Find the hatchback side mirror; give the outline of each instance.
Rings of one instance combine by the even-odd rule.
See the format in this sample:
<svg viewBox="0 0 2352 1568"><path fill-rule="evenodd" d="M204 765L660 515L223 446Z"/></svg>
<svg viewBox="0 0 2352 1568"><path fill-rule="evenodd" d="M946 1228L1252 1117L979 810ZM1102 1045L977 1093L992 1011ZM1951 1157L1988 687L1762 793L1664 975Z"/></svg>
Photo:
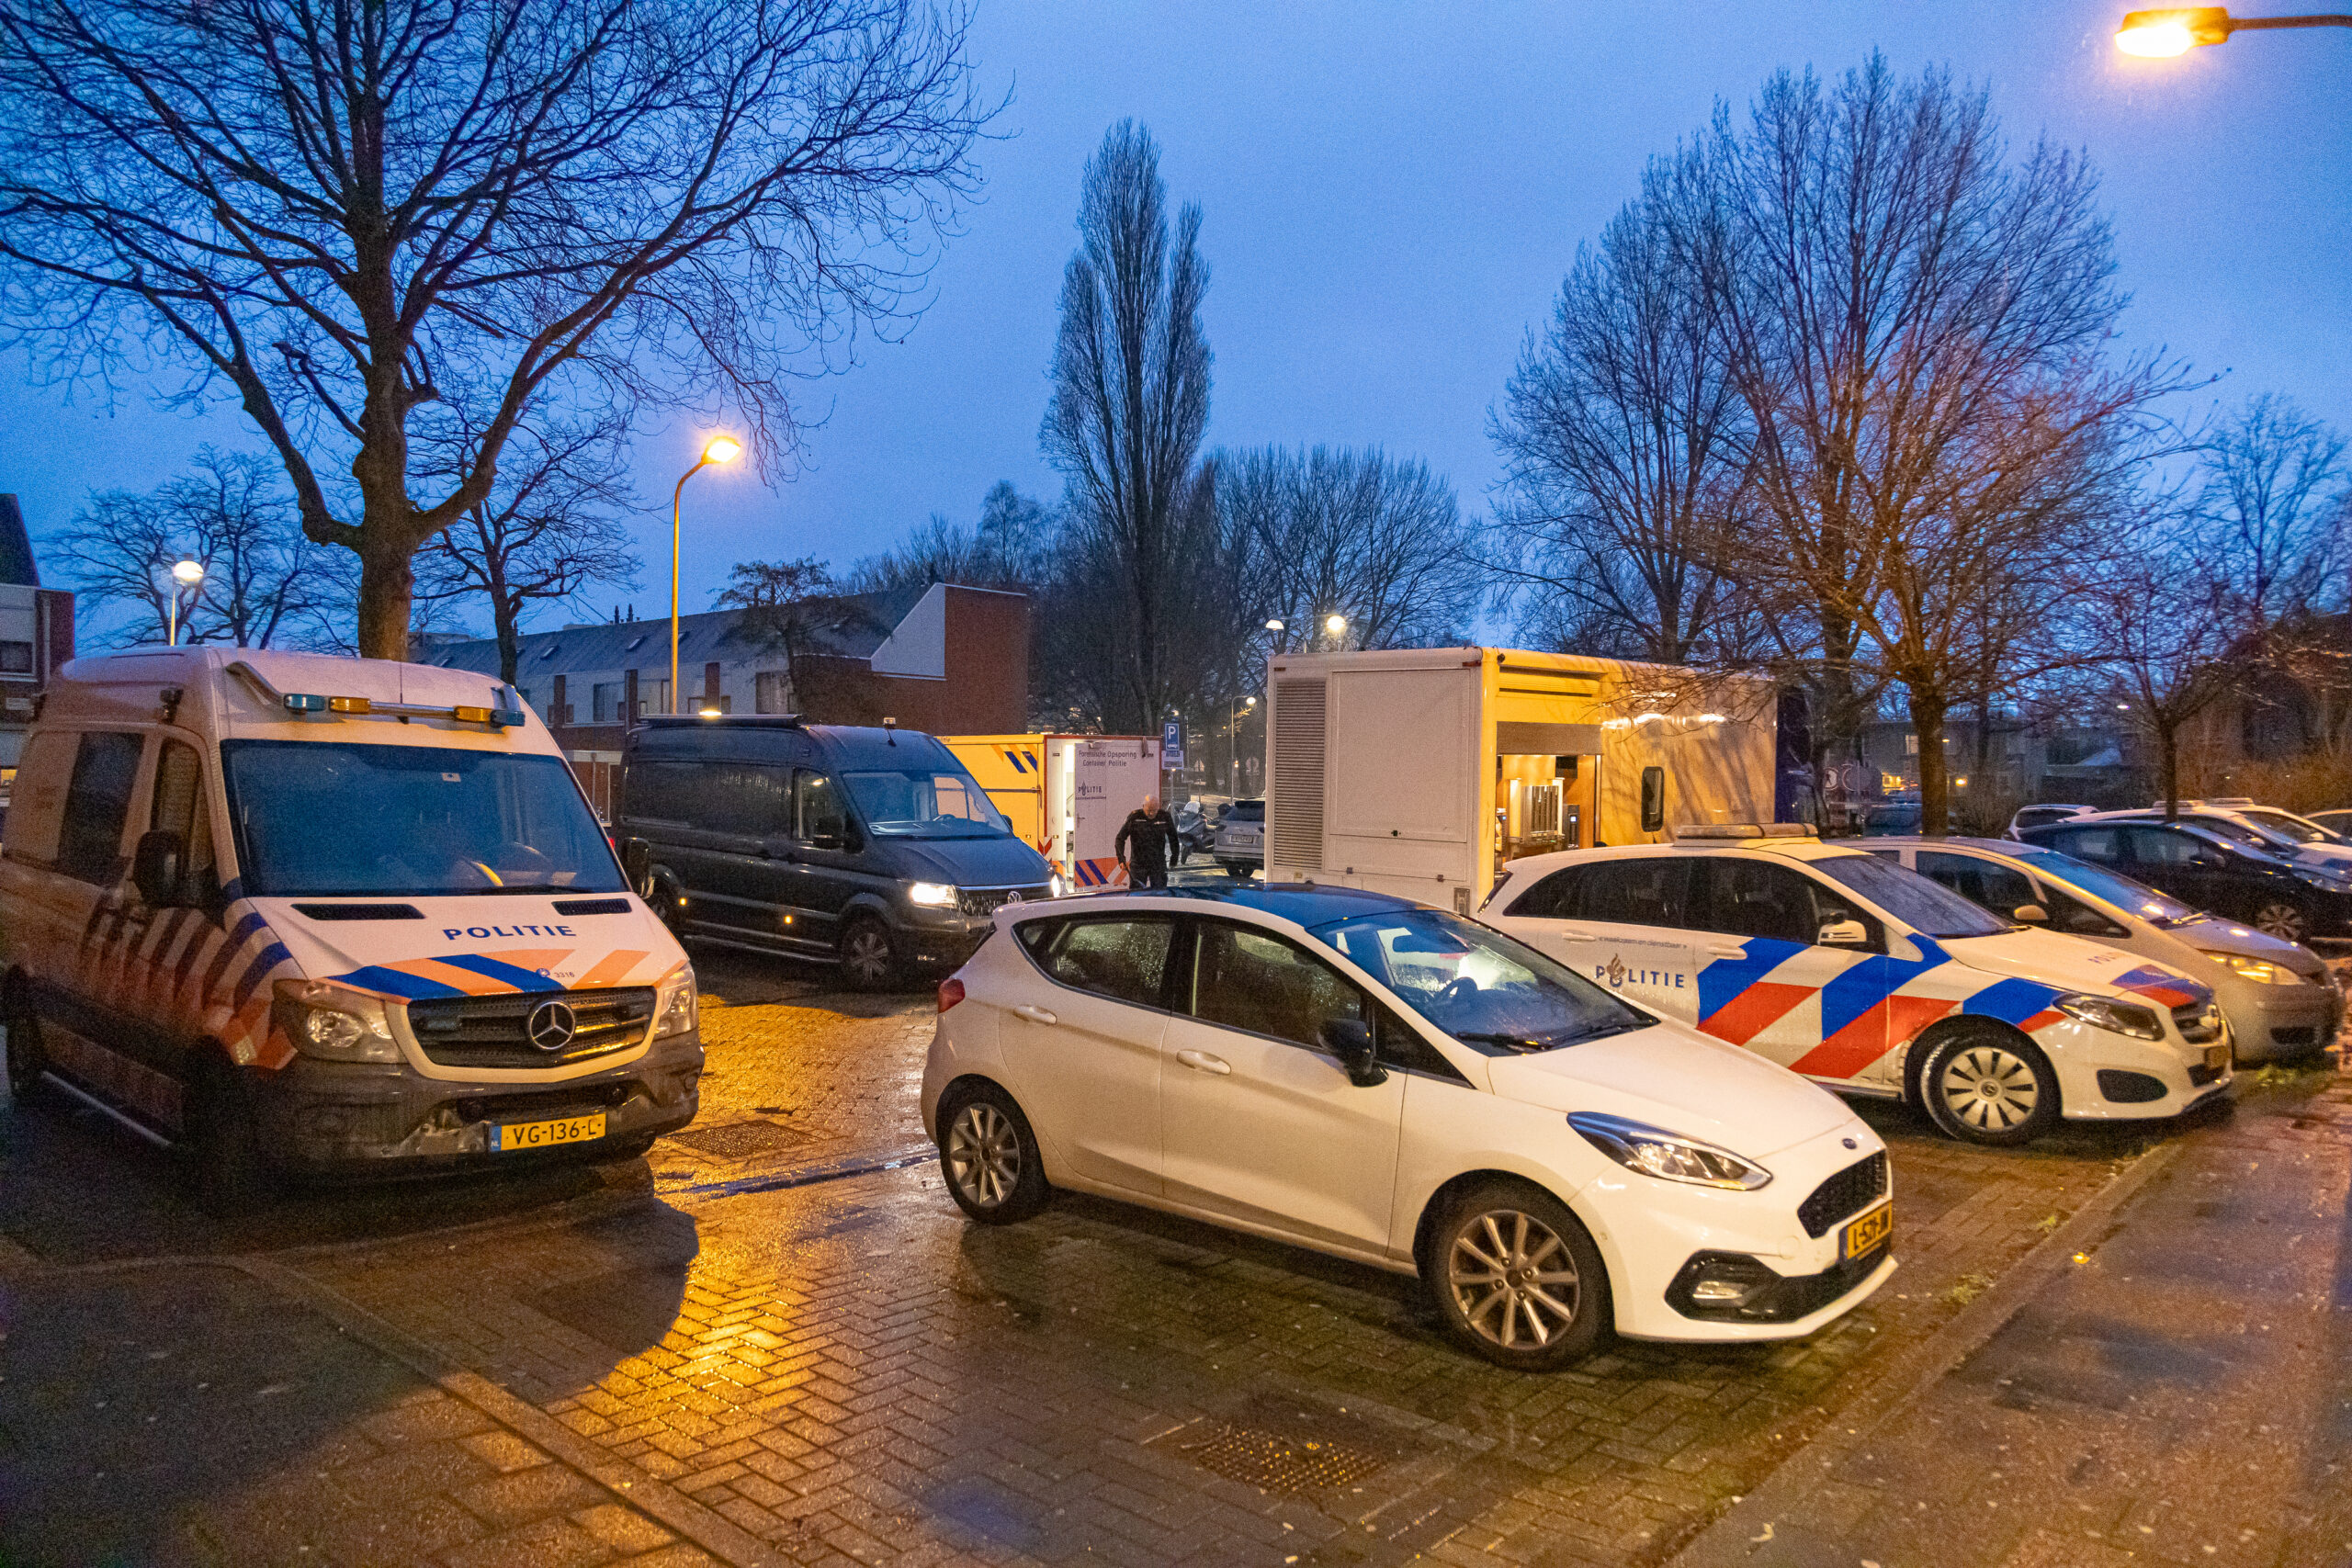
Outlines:
<svg viewBox="0 0 2352 1568"><path fill-rule="evenodd" d="M1371 1026L1358 1020L1329 1020L1322 1024L1320 1033L1323 1043L1338 1057L1354 1085L1370 1088L1385 1081L1388 1073L1377 1061Z"/></svg>
<svg viewBox="0 0 2352 1568"><path fill-rule="evenodd" d="M186 848L180 834L169 829L155 829L141 836L135 848L130 878L141 898L153 908L177 908L183 901L181 895Z"/></svg>
<svg viewBox="0 0 2352 1568"><path fill-rule="evenodd" d="M1816 940L1817 944L1842 946L1866 946L1869 942L1868 931L1861 922L1849 919L1826 923L1820 928Z"/></svg>
<svg viewBox="0 0 2352 1568"><path fill-rule="evenodd" d="M2049 924L2050 917L2048 910L2036 902L2018 906L2013 911L2013 919L2025 924Z"/></svg>

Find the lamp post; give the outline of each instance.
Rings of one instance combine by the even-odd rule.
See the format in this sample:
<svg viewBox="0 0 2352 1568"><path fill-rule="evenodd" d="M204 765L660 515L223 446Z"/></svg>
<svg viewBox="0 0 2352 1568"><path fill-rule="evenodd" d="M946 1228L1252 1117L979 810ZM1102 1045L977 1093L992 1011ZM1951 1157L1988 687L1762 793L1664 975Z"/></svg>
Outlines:
<svg viewBox="0 0 2352 1568"><path fill-rule="evenodd" d="M170 569L172 586L169 592L167 611L167 646L176 646L180 595L183 588L193 591L200 585L205 576L205 569L201 563L192 558L183 558Z"/></svg>
<svg viewBox="0 0 2352 1568"><path fill-rule="evenodd" d="M679 650L679 589L681 542L681 502L684 484L705 466L732 461L741 452L741 443L727 434L718 434L707 443L697 462L682 476L673 491L673 566L670 598L670 682L668 710L673 716L680 712Z"/></svg>
<svg viewBox="0 0 2352 1568"><path fill-rule="evenodd" d="M1238 797L1238 728L1242 719L1257 706L1258 699L1253 695L1246 697L1242 705L1234 710L1229 716L1227 728L1228 749L1227 794L1229 798Z"/></svg>
<svg viewBox="0 0 2352 1568"><path fill-rule="evenodd" d="M2352 14L2322 14L2268 17L2233 17L2223 6L2199 6L2127 12L2114 37L2118 48L2124 53L2145 58L2166 58L2179 55L2195 47L2219 45L2239 31L2330 27L2352 27Z"/></svg>
<svg viewBox="0 0 2352 1568"><path fill-rule="evenodd" d="M1328 641L1333 649L1338 649L1350 624L1344 615L1334 613L1324 617L1323 627Z"/></svg>

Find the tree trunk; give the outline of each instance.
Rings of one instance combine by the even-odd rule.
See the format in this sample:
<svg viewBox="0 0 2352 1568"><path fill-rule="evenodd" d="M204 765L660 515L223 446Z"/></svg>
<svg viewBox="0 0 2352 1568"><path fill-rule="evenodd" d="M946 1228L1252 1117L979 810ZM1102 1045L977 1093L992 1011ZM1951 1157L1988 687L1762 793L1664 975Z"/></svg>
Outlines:
<svg viewBox="0 0 2352 1568"><path fill-rule="evenodd" d="M1948 831L1950 794L1947 760L1942 753L1948 705L1940 696L1913 690L1907 703L1917 739L1921 806L1920 833L1939 837Z"/></svg>
<svg viewBox="0 0 2352 1568"><path fill-rule="evenodd" d="M492 599L495 634L499 650L502 682L509 686L515 686L519 661L519 631L515 608L503 595L493 594Z"/></svg>
<svg viewBox="0 0 2352 1568"><path fill-rule="evenodd" d="M361 658L404 660L410 657L409 634L414 575L410 553L396 547L380 545L361 550L362 570L356 617L356 642Z"/></svg>
<svg viewBox="0 0 2352 1568"><path fill-rule="evenodd" d="M2169 822L2178 820L2178 746L2177 725L2159 718L2155 724L2157 742L2161 760L2160 767L2165 821Z"/></svg>

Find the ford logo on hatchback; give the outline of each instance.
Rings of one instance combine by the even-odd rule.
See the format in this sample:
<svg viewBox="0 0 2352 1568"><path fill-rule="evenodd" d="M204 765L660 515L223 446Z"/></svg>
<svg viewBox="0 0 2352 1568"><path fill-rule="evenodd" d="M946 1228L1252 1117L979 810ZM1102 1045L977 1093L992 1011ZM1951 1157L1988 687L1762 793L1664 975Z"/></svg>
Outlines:
<svg viewBox="0 0 2352 1568"><path fill-rule="evenodd" d="M527 1018L526 1032L530 1043L543 1052L551 1053L562 1050L571 1043L576 1032L576 1017L574 1011L566 1002L550 1000L537 1007Z"/></svg>

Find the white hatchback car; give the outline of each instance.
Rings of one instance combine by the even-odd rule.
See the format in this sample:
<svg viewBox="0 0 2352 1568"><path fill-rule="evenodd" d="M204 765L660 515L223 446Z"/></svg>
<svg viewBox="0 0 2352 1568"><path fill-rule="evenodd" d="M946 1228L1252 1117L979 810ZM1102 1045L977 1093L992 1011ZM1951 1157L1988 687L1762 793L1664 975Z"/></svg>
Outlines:
<svg viewBox="0 0 2352 1568"><path fill-rule="evenodd" d="M941 1012L923 1081L922 1110L954 1198L974 1220L1005 1224L1035 1213L1056 1185L1127 1201L1422 1277L1441 1314L1467 1347L1505 1366L1548 1369L1589 1352L1610 1331L1659 1340L1752 1340L1803 1337L1857 1305L1893 1272L1891 1179L1883 1145L1844 1104L1781 1067L1637 1009L1512 939L1449 913L1360 889L1280 886L1067 899L1001 909L995 933L940 990Z"/></svg>
<svg viewBox="0 0 2352 1568"><path fill-rule="evenodd" d="M1994 915L1926 878L1849 843L1824 843L1798 826L1727 825L1681 829L1674 844L1564 852L1511 862L1480 918L1643 1004L1844 1091L1922 1102L1939 1128L1964 1141L2021 1145L2068 1119L2132 1119L2175 1115L2227 1090L2233 1054L2211 987L2145 958Z"/></svg>

